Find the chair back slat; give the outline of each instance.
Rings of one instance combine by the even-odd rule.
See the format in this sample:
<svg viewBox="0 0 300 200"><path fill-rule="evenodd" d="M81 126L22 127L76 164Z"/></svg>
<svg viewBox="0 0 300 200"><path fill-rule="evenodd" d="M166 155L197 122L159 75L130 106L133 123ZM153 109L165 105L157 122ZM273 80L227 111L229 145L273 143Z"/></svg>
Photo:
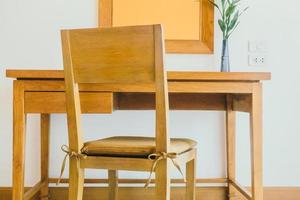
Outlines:
<svg viewBox="0 0 300 200"><path fill-rule="evenodd" d="M74 75L76 83L153 83L155 80L155 75L154 42L154 26L137 26L135 27L128 27L110 28L94 29L72 30L69 31L71 57L74 70Z"/></svg>

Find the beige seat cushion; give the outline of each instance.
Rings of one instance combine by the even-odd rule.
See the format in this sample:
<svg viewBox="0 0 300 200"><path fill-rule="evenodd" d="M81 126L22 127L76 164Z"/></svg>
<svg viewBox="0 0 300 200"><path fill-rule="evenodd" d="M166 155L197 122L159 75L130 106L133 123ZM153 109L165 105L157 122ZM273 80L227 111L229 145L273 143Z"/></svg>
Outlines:
<svg viewBox="0 0 300 200"><path fill-rule="evenodd" d="M151 154L156 152L155 147L155 138L149 137L136 137L118 136L116 137L111 137L103 139L87 142L84 145L82 149L82 153L92 156L116 156L137 157L146 157ZM171 138L170 152L173 153L180 154L185 152L195 147L198 143L193 140L189 139L177 138Z"/></svg>

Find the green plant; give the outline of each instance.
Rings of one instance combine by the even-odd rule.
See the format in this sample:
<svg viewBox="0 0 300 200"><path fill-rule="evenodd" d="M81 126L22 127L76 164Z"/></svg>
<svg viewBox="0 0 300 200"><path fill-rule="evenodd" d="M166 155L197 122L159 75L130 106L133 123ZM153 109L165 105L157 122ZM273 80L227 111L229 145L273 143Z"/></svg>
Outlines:
<svg viewBox="0 0 300 200"><path fill-rule="evenodd" d="M212 0L207 0L216 7L220 13L221 17L218 21L220 28L223 33L223 39L228 39L234 31L238 26L240 22L240 17L249 7L243 8L245 9L240 10L239 7L241 0L218 0L220 1L219 5Z"/></svg>

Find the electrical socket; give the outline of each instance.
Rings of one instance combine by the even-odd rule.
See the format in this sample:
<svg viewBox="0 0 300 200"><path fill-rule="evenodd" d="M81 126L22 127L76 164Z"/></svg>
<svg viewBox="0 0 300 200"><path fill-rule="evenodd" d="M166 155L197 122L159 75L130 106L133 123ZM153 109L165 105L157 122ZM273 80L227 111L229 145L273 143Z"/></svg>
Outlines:
<svg viewBox="0 0 300 200"><path fill-rule="evenodd" d="M265 66L267 61L267 59L265 55L260 54L258 55L249 55L249 66Z"/></svg>

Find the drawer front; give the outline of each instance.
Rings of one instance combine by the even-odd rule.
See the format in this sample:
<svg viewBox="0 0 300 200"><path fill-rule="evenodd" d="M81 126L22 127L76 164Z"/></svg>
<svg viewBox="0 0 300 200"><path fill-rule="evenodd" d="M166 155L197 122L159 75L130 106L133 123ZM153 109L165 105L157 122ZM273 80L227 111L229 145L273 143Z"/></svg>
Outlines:
<svg viewBox="0 0 300 200"><path fill-rule="evenodd" d="M65 92L25 92L25 112L28 113L66 113L66 107ZM100 92L80 92L81 107L82 113L112 113L113 109L113 93L107 92L104 93Z"/></svg>

